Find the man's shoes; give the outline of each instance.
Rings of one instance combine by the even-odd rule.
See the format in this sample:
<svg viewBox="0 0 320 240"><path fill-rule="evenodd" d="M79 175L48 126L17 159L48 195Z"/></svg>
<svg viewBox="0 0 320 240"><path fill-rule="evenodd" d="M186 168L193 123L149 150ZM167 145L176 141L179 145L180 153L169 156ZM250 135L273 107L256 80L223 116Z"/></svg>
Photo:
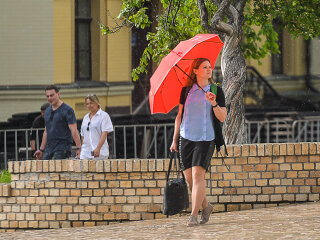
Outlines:
<svg viewBox="0 0 320 240"><path fill-rule="evenodd" d="M187 225L189 227L191 227L199 225L197 218L197 216L190 215Z"/></svg>
<svg viewBox="0 0 320 240"><path fill-rule="evenodd" d="M213 207L209 202L208 205L204 210L203 208L202 215L200 220L200 224L204 224L208 222L209 220L210 214L212 213Z"/></svg>

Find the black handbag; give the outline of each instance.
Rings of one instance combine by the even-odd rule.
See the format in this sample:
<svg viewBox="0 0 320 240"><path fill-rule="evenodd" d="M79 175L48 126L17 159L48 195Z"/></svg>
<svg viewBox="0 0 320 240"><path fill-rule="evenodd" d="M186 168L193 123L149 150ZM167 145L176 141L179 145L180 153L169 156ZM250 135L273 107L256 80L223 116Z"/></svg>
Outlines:
<svg viewBox="0 0 320 240"><path fill-rule="evenodd" d="M177 153L173 153L171 154L170 155L170 161L168 170L167 175L167 182L164 190L163 207L163 214L168 216L177 214L186 209L189 207L189 202L188 189L184 175L180 168L179 159L177 165ZM176 174L177 174L176 178L169 180L169 177L171 170L173 162L175 163L176 170ZM182 176L181 178L180 176L180 171Z"/></svg>

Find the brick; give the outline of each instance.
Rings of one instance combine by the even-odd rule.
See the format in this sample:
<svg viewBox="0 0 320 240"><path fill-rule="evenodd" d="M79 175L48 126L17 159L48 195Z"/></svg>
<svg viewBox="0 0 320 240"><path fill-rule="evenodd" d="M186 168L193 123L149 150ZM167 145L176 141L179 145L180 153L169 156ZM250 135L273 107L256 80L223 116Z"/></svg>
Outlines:
<svg viewBox="0 0 320 240"><path fill-rule="evenodd" d="M49 221L54 221L56 219L55 214L56 213L46 213L45 215L45 219Z"/></svg>
<svg viewBox="0 0 320 240"><path fill-rule="evenodd" d="M118 172L125 172L126 170L125 160L119 160L116 162L118 162L118 166L117 169L118 167Z"/></svg>
<svg viewBox="0 0 320 240"><path fill-rule="evenodd" d="M134 159L133 162L133 166L132 170L135 171L140 171L141 170L140 161L141 160L138 160Z"/></svg>
<svg viewBox="0 0 320 240"><path fill-rule="evenodd" d="M120 204L126 203L126 197L124 196L118 196L116 197L115 198L115 203Z"/></svg>
<svg viewBox="0 0 320 240"><path fill-rule="evenodd" d="M247 164L248 162L248 158L246 157L238 157L240 158L236 158L236 162L237 166L239 164Z"/></svg>
<svg viewBox="0 0 320 240"><path fill-rule="evenodd" d="M299 188L299 192L302 193L311 193L311 187L309 186L302 186L300 187Z"/></svg>
<svg viewBox="0 0 320 240"><path fill-rule="evenodd" d="M306 194L296 194L296 201L303 201L303 202L308 200L308 195Z"/></svg>
<svg viewBox="0 0 320 240"><path fill-rule="evenodd" d="M269 185L273 186L276 185L280 185L280 181L281 183L280 179L269 179Z"/></svg>
<svg viewBox="0 0 320 240"><path fill-rule="evenodd" d="M129 174L127 173L118 173L116 174L117 178L117 179L122 180L128 180L129 178Z"/></svg>
<svg viewBox="0 0 320 240"><path fill-rule="evenodd" d="M279 156L280 154L280 144L276 144L276 143L272 145L273 150L272 151L273 154L271 155L275 156Z"/></svg>
<svg viewBox="0 0 320 240"><path fill-rule="evenodd" d="M19 161L15 161L13 164L14 168L13 166L13 172L15 173L19 173L20 169L20 162Z"/></svg>
<svg viewBox="0 0 320 240"><path fill-rule="evenodd" d="M49 228L49 222L47 221L39 221L39 228Z"/></svg>
<svg viewBox="0 0 320 240"><path fill-rule="evenodd" d="M100 197L91 197L91 204L101 204L102 202L102 198Z"/></svg>
<svg viewBox="0 0 320 240"><path fill-rule="evenodd" d="M94 189L93 192L93 196L104 196L105 194L104 189Z"/></svg>
<svg viewBox="0 0 320 240"><path fill-rule="evenodd" d="M111 161L113 160L103 160L104 164L103 163L104 167L104 172L110 172L111 170Z"/></svg>
<svg viewBox="0 0 320 240"><path fill-rule="evenodd" d="M111 172L117 172L118 170L118 164L117 160L113 160L111 163Z"/></svg>
<svg viewBox="0 0 320 240"><path fill-rule="evenodd" d="M103 219L106 220L115 220L115 214L113 213L105 213L107 214L103 214Z"/></svg>
<svg viewBox="0 0 320 240"><path fill-rule="evenodd" d="M282 194L287 192L287 188L284 186L278 186L280 187L275 187L275 193L278 194Z"/></svg>
<svg viewBox="0 0 320 240"><path fill-rule="evenodd" d="M81 205L76 205L75 207L74 205L73 212L76 213L81 213L85 212L85 206Z"/></svg>
<svg viewBox="0 0 320 240"><path fill-rule="evenodd" d="M249 147L249 155L252 156L257 156L257 146L254 144L250 144Z"/></svg>
<svg viewBox="0 0 320 240"><path fill-rule="evenodd" d="M302 147L301 154L304 155L309 155L309 143L301 143L301 149Z"/></svg>
<svg viewBox="0 0 320 240"><path fill-rule="evenodd" d="M295 155L301 155L302 151L302 147L301 143L298 143L294 144L294 149Z"/></svg>
<svg viewBox="0 0 320 240"><path fill-rule="evenodd" d="M241 147L239 145L235 145L233 148L233 156L237 157L241 156Z"/></svg>
<svg viewBox="0 0 320 240"><path fill-rule="evenodd" d="M279 165L277 164L268 164L267 166L267 170L270 171L278 171L279 169Z"/></svg>
<svg viewBox="0 0 320 240"><path fill-rule="evenodd" d="M161 195L161 189L159 188L150 188L149 191L149 195L152 195L150 196L155 195Z"/></svg>
<svg viewBox="0 0 320 240"><path fill-rule="evenodd" d="M91 215L91 219L95 221L99 221L103 220L103 214L96 213L92 213Z"/></svg>
<svg viewBox="0 0 320 240"><path fill-rule="evenodd" d="M244 196L242 195L235 195L231 196L231 202L237 202L242 203L244 200Z"/></svg>
<svg viewBox="0 0 320 240"><path fill-rule="evenodd" d="M148 160L148 171L155 171L156 169L156 160Z"/></svg>
<svg viewBox="0 0 320 240"><path fill-rule="evenodd" d="M139 203L139 197L137 196L128 196L127 201L127 203Z"/></svg>
<svg viewBox="0 0 320 240"><path fill-rule="evenodd" d="M25 218L27 221L31 221L35 220L35 214L33 213L26 213Z"/></svg>
<svg viewBox="0 0 320 240"><path fill-rule="evenodd" d="M297 171L287 171L287 178L297 178Z"/></svg>
<svg viewBox="0 0 320 240"><path fill-rule="evenodd" d="M56 219L58 221L62 221L67 220L67 214L65 213L58 213Z"/></svg>
<svg viewBox="0 0 320 240"><path fill-rule="evenodd" d="M290 143L288 143L287 146L287 155L294 155L295 153L294 148L295 148L294 144Z"/></svg>
<svg viewBox="0 0 320 240"><path fill-rule="evenodd" d="M38 221L28 221L28 228L34 228L35 229L39 228L39 224Z"/></svg>
<svg viewBox="0 0 320 240"><path fill-rule="evenodd" d="M72 227L83 227L83 222L72 222Z"/></svg>
<svg viewBox="0 0 320 240"><path fill-rule="evenodd" d="M255 166L255 171L266 171L266 164L259 164Z"/></svg>
<svg viewBox="0 0 320 240"><path fill-rule="evenodd" d="M309 162L309 156L297 156L297 161L300 162Z"/></svg>
<svg viewBox="0 0 320 240"><path fill-rule="evenodd" d="M25 161L21 161L20 164L19 172L21 173L25 173L26 172L26 168Z"/></svg>
<svg viewBox="0 0 320 240"><path fill-rule="evenodd" d="M310 155L315 154L316 154L317 150L316 152L317 148L315 143L309 143L309 149Z"/></svg>
<svg viewBox="0 0 320 240"><path fill-rule="evenodd" d="M81 164L80 160L73 160L73 171L78 173L81 172ZM68 168L70 169L69 165Z"/></svg>
<svg viewBox="0 0 320 240"><path fill-rule="evenodd" d="M315 162L319 163L320 161L320 155L310 155L309 158L310 163L311 162Z"/></svg>
<svg viewBox="0 0 320 240"><path fill-rule="evenodd" d="M96 212L96 208L97 210L96 206L85 206L84 211L87 212Z"/></svg>
<svg viewBox="0 0 320 240"><path fill-rule="evenodd" d="M141 220L141 213L129 213L129 220L135 221L140 220Z"/></svg>
<svg viewBox="0 0 320 240"><path fill-rule="evenodd" d="M240 207L238 204L228 204L227 207L227 211L239 211Z"/></svg>
<svg viewBox="0 0 320 240"><path fill-rule="evenodd" d="M244 156L245 157L250 155L249 152L250 154L249 149L249 145L242 145L241 149L242 147L241 151L242 149L242 156Z"/></svg>
<svg viewBox="0 0 320 240"><path fill-rule="evenodd" d="M77 197L67 197L67 203L70 204L78 204L78 202L79 198Z"/></svg>
<svg viewBox="0 0 320 240"><path fill-rule="evenodd" d="M298 193L298 189L299 190L297 186L288 186L287 189L287 193Z"/></svg>
<svg viewBox="0 0 320 240"><path fill-rule="evenodd" d="M73 207L72 206L64 205L66 206L62 206L62 212L65 213L71 213L73 211Z"/></svg>
<svg viewBox="0 0 320 240"><path fill-rule="evenodd" d="M262 193L265 194L273 194L274 192L274 187L262 187Z"/></svg>
<svg viewBox="0 0 320 240"><path fill-rule="evenodd" d="M283 200L282 197L282 195L278 194L274 194L273 196L272 194L270 200L274 202L275 201L279 202Z"/></svg>
<svg viewBox="0 0 320 240"><path fill-rule="evenodd" d="M99 188L99 182L97 181L89 181L88 184L88 188Z"/></svg>
<svg viewBox="0 0 320 240"><path fill-rule="evenodd" d="M304 170L311 170L315 169L315 164L313 163L303 163L303 166Z"/></svg>
<svg viewBox="0 0 320 240"><path fill-rule="evenodd" d="M243 171L247 172L251 172L254 171L254 165L243 165Z"/></svg>
<svg viewBox="0 0 320 240"><path fill-rule="evenodd" d="M249 172L249 178L252 179L256 179L261 178L261 173L259 172Z"/></svg>

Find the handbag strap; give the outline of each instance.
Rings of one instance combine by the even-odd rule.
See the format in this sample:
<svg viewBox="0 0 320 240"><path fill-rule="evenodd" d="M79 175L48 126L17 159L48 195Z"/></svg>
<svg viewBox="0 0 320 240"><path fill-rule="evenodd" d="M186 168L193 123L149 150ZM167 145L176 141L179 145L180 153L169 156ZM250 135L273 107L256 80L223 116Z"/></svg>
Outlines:
<svg viewBox="0 0 320 240"><path fill-rule="evenodd" d="M180 162L178 158L179 164L176 163L177 159L177 153L175 152L171 152L170 156L170 160L167 173L167 183L169 180L170 173L172 169L172 165L173 161L175 161L176 171L179 174L181 171L182 177L185 181L185 178L180 166ZM178 174L177 178L179 176Z"/></svg>

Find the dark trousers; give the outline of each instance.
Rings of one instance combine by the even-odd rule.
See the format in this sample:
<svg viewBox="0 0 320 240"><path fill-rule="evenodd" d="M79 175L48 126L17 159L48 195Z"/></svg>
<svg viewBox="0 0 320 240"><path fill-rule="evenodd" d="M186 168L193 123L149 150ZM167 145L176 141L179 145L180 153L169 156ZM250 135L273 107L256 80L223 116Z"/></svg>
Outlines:
<svg viewBox="0 0 320 240"><path fill-rule="evenodd" d="M66 159L70 157L71 156L71 152L66 150L59 150L51 153L45 152L42 158L44 160L55 160Z"/></svg>

